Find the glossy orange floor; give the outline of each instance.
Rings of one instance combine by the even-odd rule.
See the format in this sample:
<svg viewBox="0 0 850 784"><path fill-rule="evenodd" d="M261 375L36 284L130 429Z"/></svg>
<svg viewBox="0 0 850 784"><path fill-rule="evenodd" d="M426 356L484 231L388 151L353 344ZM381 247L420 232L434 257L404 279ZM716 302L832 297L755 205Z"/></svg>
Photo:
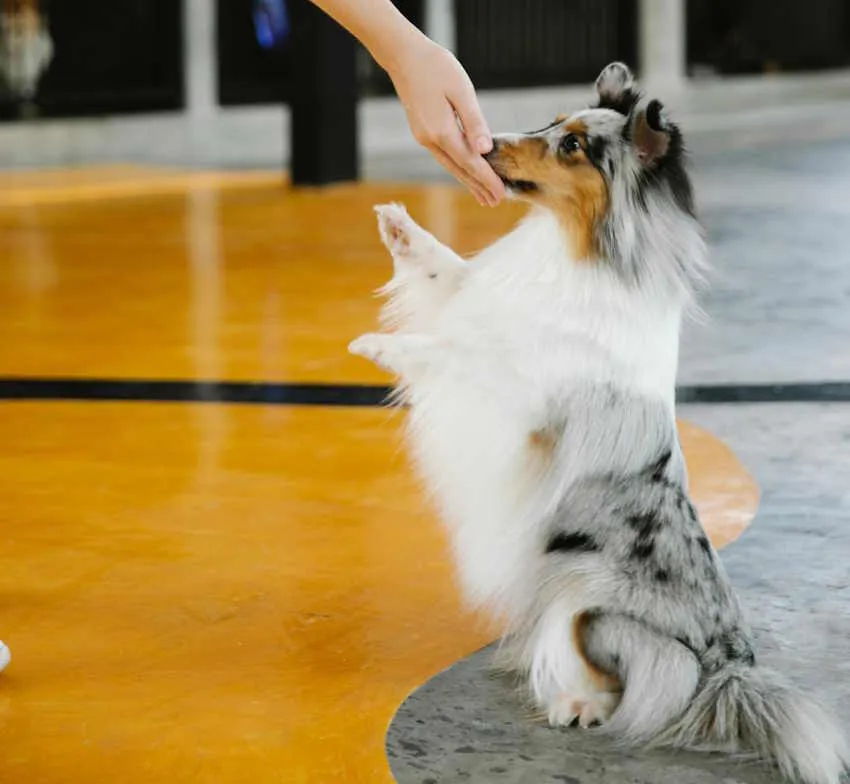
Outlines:
<svg viewBox="0 0 850 784"><path fill-rule="evenodd" d="M3 402L0 413L0 635L12 648L13 663L0 677L1 784L390 782L382 738L393 712L406 694L438 670L492 638L485 624L460 608L440 527L422 502L399 448L400 413L372 409L143 403ZM361 382L386 381L376 370L344 353L349 338L375 325L375 304L368 295L389 273L369 208L375 201L404 200L418 219L456 247L470 252L507 229L519 210L484 211L454 188L352 186L292 195L270 175L221 175L113 170L0 178L0 375ZM736 537L754 513L758 490L732 454L711 435L683 423L682 434L697 502L717 545Z"/></svg>

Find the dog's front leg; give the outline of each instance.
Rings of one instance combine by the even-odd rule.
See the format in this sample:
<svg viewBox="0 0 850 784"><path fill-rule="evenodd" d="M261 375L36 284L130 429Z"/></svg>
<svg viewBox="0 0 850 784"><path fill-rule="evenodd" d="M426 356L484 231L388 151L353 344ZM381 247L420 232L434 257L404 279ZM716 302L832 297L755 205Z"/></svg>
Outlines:
<svg viewBox="0 0 850 784"><path fill-rule="evenodd" d="M386 324L412 330L427 329L437 311L456 292L469 268L463 259L415 222L401 205L390 204L375 206L381 238L393 257L394 274L392 280L379 291L389 300L381 316Z"/></svg>
<svg viewBox="0 0 850 784"><path fill-rule="evenodd" d="M385 204L375 206L381 238L392 256L396 274L406 274L413 270L421 270L427 280L438 281L442 278L444 284L447 278L455 281L466 272L467 264L460 256L439 241L429 232L417 224L401 204Z"/></svg>
<svg viewBox="0 0 850 784"><path fill-rule="evenodd" d="M391 373L404 379L411 380L429 367L443 353L440 339L432 336L417 334L386 334L368 333L354 340L349 346L350 352L370 360L380 367Z"/></svg>

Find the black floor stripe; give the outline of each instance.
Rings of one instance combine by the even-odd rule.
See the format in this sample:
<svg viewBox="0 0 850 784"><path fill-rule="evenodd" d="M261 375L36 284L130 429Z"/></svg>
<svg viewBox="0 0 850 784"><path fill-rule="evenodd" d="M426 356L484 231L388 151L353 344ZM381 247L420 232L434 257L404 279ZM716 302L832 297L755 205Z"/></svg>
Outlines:
<svg viewBox="0 0 850 784"><path fill-rule="evenodd" d="M82 379L0 378L0 400L107 401L218 403L329 406L372 407L383 405L390 391L389 387L374 385L355 385L199 381Z"/></svg>
<svg viewBox="0 0 850 784"><path fill-rule="evenodd" d="M773 403L813 403L850 402L850 382L802 382L798 383L752 384L697 385L680 387L677 391L677 403L722 404Z"/></svg>
<svg viewBox="0 0 850 784"><path fill-rule="evenodd" d="M390 392L390 387L379 385L235 382L160 380L29 378L0 378L0 400L107 401L220 403L282 405L370 407L384 405ZM679 403L717 404L850 402L850 382L813 382L809 383L682 386L676 391Z"/></svg>

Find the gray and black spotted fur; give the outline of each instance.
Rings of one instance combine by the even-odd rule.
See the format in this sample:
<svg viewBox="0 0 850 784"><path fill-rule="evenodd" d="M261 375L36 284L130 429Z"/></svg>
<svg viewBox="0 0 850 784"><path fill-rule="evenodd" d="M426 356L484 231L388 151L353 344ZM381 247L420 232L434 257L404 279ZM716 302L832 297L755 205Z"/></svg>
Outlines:
<svg viewBox="0 0 850 784"><path fill-rule="evenodd" d="M827 713L774 672L759 666L751 633L734 590L689 498L684 462L675 427L664 404L600 386L577 391L561 412L562 430L557 465L586 467L582 478L563 489L538 542L542 556L535 608L505 647L522 650L555 602L563 596L585 597L582 649L590 663L619 680L623 688L621 703L601 731L627 743L755 753L776 763L788 778L814 784L836 784L849 759L843 732Z"/></svg>
<svg viewBox="0 0 850 784"><path fill-rule="evenodd" d="M586 538L580 551L595 554L623 578L619 591L626 606L645 599L646 607L634 618L668 635L694 655L707 672L713 672L729 662L744 662L754 666L755 658L739 604L683 486L666 475L673 452L668 449L655 461L631 476L604 475L588 477L571 488L556 514L544 548L549 554L568 559L578 554L571 537ZM628 617L629 611L623 606L621 614Z"/></svg>

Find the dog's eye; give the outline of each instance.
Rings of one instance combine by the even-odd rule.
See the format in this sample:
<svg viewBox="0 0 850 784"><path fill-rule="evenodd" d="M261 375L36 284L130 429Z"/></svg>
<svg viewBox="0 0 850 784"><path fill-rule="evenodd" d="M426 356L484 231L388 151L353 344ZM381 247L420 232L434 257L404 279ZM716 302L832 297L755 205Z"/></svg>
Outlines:
<svg viewBox="0 0 850 784"><path fill-rule="evenodd" d="M581 147L578 137L574 134L568 134L561 140L560 147L562 153L567 154L573 153L579 151Z"/></svg>

